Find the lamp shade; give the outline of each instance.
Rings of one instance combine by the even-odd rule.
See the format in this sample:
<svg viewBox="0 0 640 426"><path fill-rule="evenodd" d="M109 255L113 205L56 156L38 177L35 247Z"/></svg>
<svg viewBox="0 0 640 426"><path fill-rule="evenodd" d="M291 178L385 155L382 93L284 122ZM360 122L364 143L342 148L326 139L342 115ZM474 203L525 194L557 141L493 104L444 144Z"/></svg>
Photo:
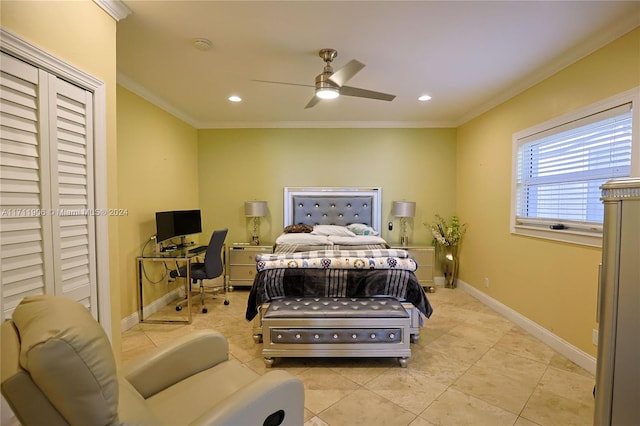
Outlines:
<svg viewBox="0 0 640 426"><path fill-rule="evenodd" d="M408 201L394 201L392 207L392 215L398 217L414 217L415 213L416 203Z"/></svg>
<svg viewBox="0 0 640 426"><path fill-rule="evenodd" d="M246 201L245 204L245 216L250 217L262 217L266 216L267 210L267 201Z"/></svg>

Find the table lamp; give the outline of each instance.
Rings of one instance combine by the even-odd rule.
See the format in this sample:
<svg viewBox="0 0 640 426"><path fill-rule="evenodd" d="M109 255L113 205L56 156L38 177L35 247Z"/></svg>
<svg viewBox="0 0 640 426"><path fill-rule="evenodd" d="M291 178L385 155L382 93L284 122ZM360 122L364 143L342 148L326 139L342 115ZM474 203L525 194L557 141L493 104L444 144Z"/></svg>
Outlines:
<svg viewBox="0 0 640 426"><path fill-rule="evenodd" d="M408 246L408 237L406 229L407 218L414 217L415 215L415 211L416 203L408 201L394 201L392 207L392 215L400 218L401 222L401 244L404 248Z"/></svg>
<svg viewBox="0 0 640 426"><path fill-rule="evenodd" d="M251 245L258 245L260 244L258 232L259 226L260 218L266 216L267 210L267 201L246 201L245 204L245 216L253 218L253 231Z"/></svg>

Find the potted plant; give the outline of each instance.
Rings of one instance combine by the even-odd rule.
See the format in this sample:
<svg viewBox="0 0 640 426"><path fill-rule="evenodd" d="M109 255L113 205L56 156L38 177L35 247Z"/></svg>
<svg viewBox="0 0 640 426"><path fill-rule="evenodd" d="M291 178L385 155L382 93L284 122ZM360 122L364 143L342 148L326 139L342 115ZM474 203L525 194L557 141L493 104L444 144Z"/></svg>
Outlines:
<svg viewBox="0 0 640 426"><path fill-rule="evenodd" d="M436 214L436 219L430 226L432 234L434 238L434 244L440 255L442 260L442 269L445 280L445 287L450 288L455 288L458 274L458 249L467 227L467 224L460 224L459 219L457 215L453 215L449 223L440 215Z"/></svg>

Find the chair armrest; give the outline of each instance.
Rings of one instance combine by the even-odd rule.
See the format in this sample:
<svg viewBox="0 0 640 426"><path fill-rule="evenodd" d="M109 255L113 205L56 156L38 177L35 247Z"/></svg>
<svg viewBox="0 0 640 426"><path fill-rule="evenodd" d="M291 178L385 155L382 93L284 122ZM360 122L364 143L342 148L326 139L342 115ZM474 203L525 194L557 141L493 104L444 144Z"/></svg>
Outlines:
<svg viewBox="0 0 640 426"><path fill-rule="evenodd" d="M304 424L304 387L301 380L284 371L276 370L267 373L245 387L232 394L211 408L190 425L214 425L218 426L247 425L258 425L265 424L265 419L280 410L284 411L284 420L281 424L285 426L298 426Z"/></svg>
<svg viewBox="0 0 640 426"><path fill-rule="evenodd" d="M122 376L132 384L145 399L188 377L210 368L228 359L228 343L226 339L221 333L211 330L198 330L179 338L170 343L157 348L124 366L121 370Z"/></svg>

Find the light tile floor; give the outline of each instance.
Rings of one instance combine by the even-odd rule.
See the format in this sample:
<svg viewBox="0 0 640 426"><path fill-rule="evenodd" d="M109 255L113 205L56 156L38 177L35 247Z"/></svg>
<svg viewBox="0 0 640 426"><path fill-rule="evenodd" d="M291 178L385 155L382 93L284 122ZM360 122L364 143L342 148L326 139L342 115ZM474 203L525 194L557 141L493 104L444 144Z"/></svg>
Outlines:
<svg viewBox="0 0 640 426"><path fill-rule="evenodd" d="M400 368L395 359L330 359L316 358L300 359L288 358L280 360L273 368L286 370L300 378L305 386L305 426L406 425L414 426L449 425L497 426L502 425L530 426L535 425L591 425L594 405L592 394L594 377L527 333L461 290L438 288L437 292L428 294L435 312L422 329L418 343L412 345L412 355L406 369ZM170 325L140 324L123 333L123 363L130 360L152 348L194 329L213 328L223 333L229 340L231 355L261 375L267 371L261 356L261 345L254 343L250 324L244 318L248 293L245 289L229 292L230 305L224 306L221 298L208 303L209 313L202 314L194 307L194 319L191 325Z"/></svg>

